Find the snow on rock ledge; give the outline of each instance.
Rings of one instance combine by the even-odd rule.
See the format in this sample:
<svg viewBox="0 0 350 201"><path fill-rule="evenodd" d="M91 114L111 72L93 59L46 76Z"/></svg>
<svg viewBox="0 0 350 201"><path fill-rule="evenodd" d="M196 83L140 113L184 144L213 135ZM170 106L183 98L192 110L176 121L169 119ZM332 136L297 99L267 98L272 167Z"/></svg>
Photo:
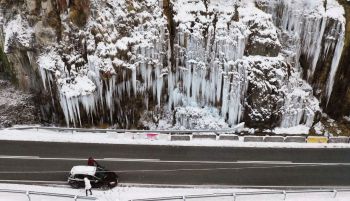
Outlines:
<svg viewBox="0 0 350 201"><path fill-rule="evenodd" d="M253 6L243 7L238 10L242 19L243 23L247 25L250 33L249 33L247 45L245 52L249 55L254 55L271 56L275 57L279 54L281 47L280 41L279 41L276 28L272 21L272 16Z"/></svg>
<svg viewBox="0 0 350 201"><path fill-rule="evenodd" d="M33 32L34 34L33 28L29 26L28 22L24 19L23 20L20 14L19 14L15 16L13 20L4 25L5 40L4 41L4 52L7 53L11 52L11 48L14 47L18 47L19 49L23 49L29 48L32 46L34 37Z"/></svg>

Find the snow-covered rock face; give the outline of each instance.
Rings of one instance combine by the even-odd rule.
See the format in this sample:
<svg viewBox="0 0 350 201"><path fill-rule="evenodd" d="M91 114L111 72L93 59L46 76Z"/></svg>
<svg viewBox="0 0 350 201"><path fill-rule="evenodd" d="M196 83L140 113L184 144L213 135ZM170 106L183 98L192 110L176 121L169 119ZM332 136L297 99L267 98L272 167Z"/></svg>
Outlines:
<svg viewBox="0 0 350 201"><path fill-rule="evenodd" d="M54 97L54 102L59 102L67 125L98 124L102 123L115 124L119 127L136 127L142 123L150 127L202 128L223 128L245 122L247 126L260 128L287 127L303 124L311 126L320 109L318 100L314 97L313 89L303 78L313 85L314 89L322 90L322 97L330 97L343 45L345 20L342 15L343 9L333 0L328 0L326 7L321 0L314 1L302 0L260 0L252 1L214 0L147 0L143 1L129 0L90 0L90 16L85 27L79 28L70 22L71 14L63 10L71 4L58 1L57 7L64 11L60 14L62 34L58 43L51 41L52 30L37 23L24 34L5 34L5 51L9 46L9 38L13 38L24 47L30 48L33 33L37 39L41 30L45 30L45 36L35 41L46 41L48 45L40 50L40 55L36 59L45 88ZM315 77L321 65L328 58L332 62L323 85L319 86ZM11 20L21 19L23 25L28 26L23 15ZM4 21L4 25L7 29L11 21ZM146 119L146 115L154 116ZM27 9L33 9L31 4Z"/></svg>

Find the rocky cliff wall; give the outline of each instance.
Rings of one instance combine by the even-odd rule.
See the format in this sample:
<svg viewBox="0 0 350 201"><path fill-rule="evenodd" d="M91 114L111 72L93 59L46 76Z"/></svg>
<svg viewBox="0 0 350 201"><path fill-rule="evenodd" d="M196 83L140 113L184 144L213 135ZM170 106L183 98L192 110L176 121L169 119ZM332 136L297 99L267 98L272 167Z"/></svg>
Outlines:
<svg viewBox="0 0 350 201"><path fill-rule="evenodd" d="M346 67L347 37L343 7L334 0L322 1L296 0L292 1L282 0L265 1L191 0L162 1L152 0L141 1L131 0L116 1L112 0L69 1L39 0L37 1L20 1L15 4L2 1L2 46L9 63L7 69L11 68L21 87L37 91L46 107L44 116L52 121L76 126L110 124L118 127L201 128L227 127L245 121L247 126L257 128L289 127L303 124L311 127L319 118L320 106L335 117L346 115L348 104L337 110L332 109L339 99L346 100L348 84L346 76L341 76L348 71ZM38 75L42 78L43 82L39 82Z"/></svg>
<svg viewBox="0 0 350 201"><path fill-rule="evenodd" d="M350 116L350 58L350 3L345 0L339 0L339 3L344 7L345 11L346 20L345 33L344 47L342 53L338 69L335 75L336 78L334 84L332 95L329 100L329 102L326 108L327 113L328 113L334 117Z"/></svg>

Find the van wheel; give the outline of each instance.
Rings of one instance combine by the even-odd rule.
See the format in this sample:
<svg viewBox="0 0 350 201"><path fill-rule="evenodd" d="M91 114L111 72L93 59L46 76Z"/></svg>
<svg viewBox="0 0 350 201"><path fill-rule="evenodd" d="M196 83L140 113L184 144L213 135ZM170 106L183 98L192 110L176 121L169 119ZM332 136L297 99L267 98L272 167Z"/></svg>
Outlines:
<svg viewBox="0 0 350 201"><path fill-rule="evenodd" d="M109 190L110 188L111 187L107 184L105 184L101 186L101 189L104 190Z"/></svg>

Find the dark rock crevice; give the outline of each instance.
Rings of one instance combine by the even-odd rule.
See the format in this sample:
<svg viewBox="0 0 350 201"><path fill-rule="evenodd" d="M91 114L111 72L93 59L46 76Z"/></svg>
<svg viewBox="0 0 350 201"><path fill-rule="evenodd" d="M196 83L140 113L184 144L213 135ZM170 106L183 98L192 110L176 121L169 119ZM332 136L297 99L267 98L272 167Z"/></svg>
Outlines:
<svg viewBox="0 0 350 201"><path fill-rule="evenodd" d="M176 24L174 20L174 15L173 6L171 2L171 0L164 0L163 2L163 6L164 14L166 17L168 22L167 25L170 43L170 59L171 65L170 67L172 72L176 72L176 68L175 70L176 65L175 60L176 62L174 46L176 34Z"/></svg>

